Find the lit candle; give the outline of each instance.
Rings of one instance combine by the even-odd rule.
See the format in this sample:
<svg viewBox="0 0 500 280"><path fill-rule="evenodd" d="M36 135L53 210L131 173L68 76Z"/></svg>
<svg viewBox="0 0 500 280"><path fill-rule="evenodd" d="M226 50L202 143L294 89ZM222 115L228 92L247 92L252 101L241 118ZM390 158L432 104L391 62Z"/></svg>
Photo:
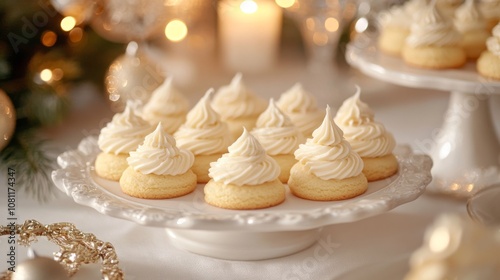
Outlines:
<svg viewBox="0 0 500 280"><path fill-rule="evenodd" d="M275 61L278 49L279 39L281 29L282 15L281 8L277 6L274 1L266 0L223 0L219 2L218 8L220 40L222 51L222 57L226 66L234 71L255 72L265 70L271 67Z"/></svg>

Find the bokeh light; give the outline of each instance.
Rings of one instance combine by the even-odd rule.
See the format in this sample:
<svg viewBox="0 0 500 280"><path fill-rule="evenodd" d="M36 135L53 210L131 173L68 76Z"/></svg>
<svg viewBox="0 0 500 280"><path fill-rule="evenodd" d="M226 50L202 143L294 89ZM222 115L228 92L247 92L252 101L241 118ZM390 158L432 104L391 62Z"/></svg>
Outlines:
<svg viewBox="0 0 500 280"><path fill-rule="evenodd" d="M165 35L170 41L177 42L181 41L186 37L188 33L188 29L186 24L182 21L178 19L174 19L167 24L165 28Z"/></svg>
<svg viewBox="0 0 500 280"><path fill-rule="evenodd" d="M247 14L251 14L255 13L258 9L258 6L256 2L252 0L245 0L240 4L240 8L243 13Z"/></svg>
<svg viewBox="0 0 500 280"><path fill-rule="evenodd" d="M71 16L66 16L68 17L64 17L61 21L61 23L60 25L62 30L67 32L72 30L76 25L76 20L75 18Z"/></svg>

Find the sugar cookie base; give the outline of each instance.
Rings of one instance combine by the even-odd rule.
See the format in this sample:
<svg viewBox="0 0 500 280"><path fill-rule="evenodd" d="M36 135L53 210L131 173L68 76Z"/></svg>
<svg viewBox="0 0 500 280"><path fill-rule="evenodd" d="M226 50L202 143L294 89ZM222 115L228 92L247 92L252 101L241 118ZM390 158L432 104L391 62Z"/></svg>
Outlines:
<svg viewBox="0 0 500 280"><path fill-rule="evenodd" d="M318 177L306 170L304 165L299 162L292 167L288 184L291 191L295 196L305 199L319 201L327 201L342 200L352 198L362 194L367 190L368 185L366 177L362 173L354 177L338 180L332 179L328 180L324 180Z"/></svg>
<svg viewBox="0 0 500 280"><path fill-rule="evenodd" d="M405 41L409 34L410 30L405 28L393 27L384 27L378 39L378 46L381 51L387 54L396 56L400 56L403 48L405 44Z"/></svg>
<svg viewBox="0 0 500 280"><path fill-rule="evenodd" d="M293 154L289 155L275 155L271 156L272 158L276 160L279 165L281 170L280 174L278 178L281 182L286 184L288 182L290 175L290 170L295 163L297 163L297 161L294 156Z"/></svg>
<svg viewBox="0 0 500 280"><path fill-rule="evenodd" d="M433 69L439 69L458 68L463 66L466 62L466 52L459 46L447 46L437 47L431 46L415 47L405 46L402 51L402 57L407 64L417 67Z"/></svg>
<svg viewBox="0 0 500 280"><path fill-rule="evenodd" d="M101 152L97 157L95 163L95 170L98 176L102 177L102 178L114 181L119 181L121 176L124 171L128 166L127 159L129 156L129 154L118 154L118 155Z"/></svg>
<svg viewBox="0 0 500 280"><path fill-rule="evenodd" d="M197 182L201 184L205 184L206 183L211 179L208 175L208 170L210 167L210 163L213 162L217 161L222 155L222 153L218 154L210 155L197 155L196 154L194 163L191 169L196 175L197 177Z"/></svg>
<svg viewBox="0 0 500 280"><path fill-rule="evenodd" d="M489 51L484 51L481 55L477 61L476 68L477 66L477 70L481 75L486 77L495 79L500 80L500 58Z"/></svg>
<svg viewBox="0 0 500 280"><path fill-rule="evenodd" d="M135 171L132 167L128 167L124 172L120 180L120 185L123 192L130 196L147 199L165 199L179 197L190 193L196 189L196 175L190 170L183 174L174 176L168 175L145 174Z"/></svg>
<svg viewBox="0 0 500 280"><path fill-rule="evenodd" d="M393 154L374 158L362 158L364 164L363 173L366 177L369 182L375 181L387 178L397 173L398 169L398 164L397 160Z"/></svg>
<svg viewBox="0 0 500 280"><path fill-rule="evenodd" d="M277 178L276 180L258 185L249 185L239 186L231 184L227 185L221 182L216 182L211 180L204 186L205 200L208 204L221 208L239 210L247 210L267 208L280 204L285 200L285 187Z"/></svg>
<svg viewBox="0 0 500 280"><path fill-rule="evenodd" d="M464 34L461 44L466 53L468 59L477 59L486 48L486 41L490 34L484 30L485 31L480 31L468 32Z"/></svg>

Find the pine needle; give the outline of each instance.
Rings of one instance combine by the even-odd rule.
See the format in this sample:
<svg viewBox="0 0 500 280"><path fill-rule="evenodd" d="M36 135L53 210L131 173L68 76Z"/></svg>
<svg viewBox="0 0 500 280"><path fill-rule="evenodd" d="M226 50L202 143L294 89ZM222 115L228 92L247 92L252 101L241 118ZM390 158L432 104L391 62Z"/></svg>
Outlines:
<svg viewBox="0 0 500 280"><path fill-rule="evenodd" d="M29 195L41 202L45 202L54 197L54 185L51 179L51 171L57 167L55 154L49 150L45 141L38 138L30 131L26 132L16 133L10 144L1 152L0 159L2 172L6 173L8 168L14 169L16 173L16 187L18 192L22 190Z"/></svg>

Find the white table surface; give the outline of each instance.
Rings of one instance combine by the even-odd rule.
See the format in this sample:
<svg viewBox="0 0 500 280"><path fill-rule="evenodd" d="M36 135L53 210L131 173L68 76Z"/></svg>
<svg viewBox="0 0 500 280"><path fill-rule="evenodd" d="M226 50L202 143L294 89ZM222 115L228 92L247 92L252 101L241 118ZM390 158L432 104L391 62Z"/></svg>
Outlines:
<svg viewBox="0 0 500 280"><path fill-rule="evenodd" d="M396 259L405 258L421 244L425 229L441 213L465 213L465 201L426 193L416 200L395 209L385 214L353 223L335 225L324 228L319 242L305 250L290 256L262 261L227 261L197 255L177 249L167 237L163 229L140 226L131 222L102 215L93 209L77 204L56 189L56 198L46 203L40 203L19 191L17 198L18 220L35 219L45 224L65 221L73 223L82 231L94 233L99 239L111 242L114 246L127 279L343 279L354 271L370 265L389 263ZM372 80L353 70L345 70L343 74L363 87L362 99L372 107L378 120L384 123L399 143L408 143L418 151L428 152L429 145L441 125L450 93L435 91L409 89ZM96 134L112 115L107 105L93 87L86 85L77 88L73 93L75 107L66 121L62 124L44 131L61 150L75 148L80 139L90 134ZM299 79L301 63L283 62L281 66L265 75L246 76L247 85L263 96L276 97ZM202 70L194 75L196 83L185 83L181 87L192 100L200 97L209 86L217 87L229 81L230 74L208 74ZM42 239L33 247L42 255L49 255L56 247ZM0 270L6 269L6 238L0 238ZM86 267L77 279L100 279L94 267ZM2 187L0 203L0 221L6 221L6 190ZM497 132L500 131L500 110L492 110ZM500 108L500 98L492 97L492 108ZM18 249L18 260L24 259L24 250ZM0 180L2 186L6 186L5 174L1 174ZM407 268L399 266L392 268L402 270ZM345 98L354 91L344 93ZM324 96L321 101L330 101ZM337 84L345 84L345 80Z"/></svg>

